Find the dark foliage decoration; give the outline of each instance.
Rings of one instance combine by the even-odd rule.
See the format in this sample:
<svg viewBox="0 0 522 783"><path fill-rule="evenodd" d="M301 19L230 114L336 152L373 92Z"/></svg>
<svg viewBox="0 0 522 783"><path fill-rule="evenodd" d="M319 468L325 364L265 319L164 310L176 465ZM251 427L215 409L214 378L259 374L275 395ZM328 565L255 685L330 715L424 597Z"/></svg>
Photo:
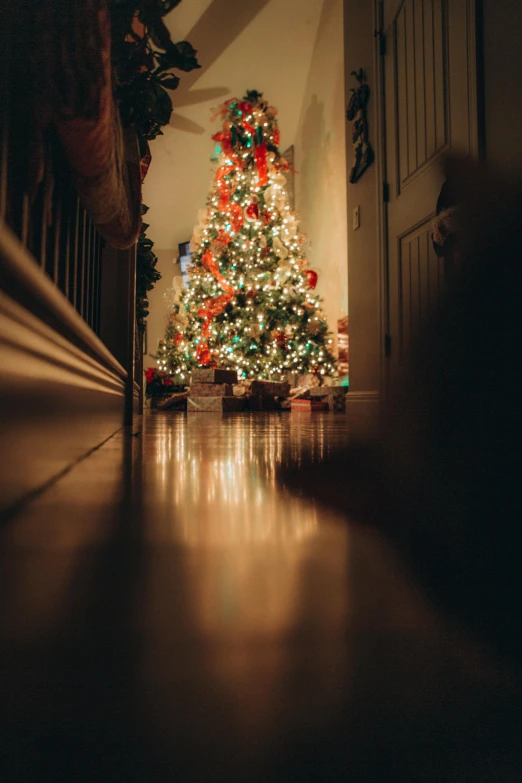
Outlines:
<svg viewBox="0 0 522 783"><path fill-rule="evenodd" d="M161 274L156 270L157 257L153 251L154 242L146 236L146 231L149 225L143 221L141 232L137 244L136 294L136 316L139 332L143 333L145 329L145 320L149 313L148 308L148 292L153 289L156 282L161 278ZM142 204L142 214L146 214L148 207Z"/></svg>
<svg viewBox="0 0 522 783"><path fill-rule="evenodd" d="M169 123L173 108L172 101L168 91L178 88L180 77L172 71L189 72L200 67L193 47L187 41L173 42L163 17L180 4L181 0L111 0L112 52L114 91L123 125L127 127L132 126L136 130L142 159L149 155L148 142L162 134L161 128ZM162 276L156 269L157 258L152 249L154 243L145 235L149 224L143 223L137 246L136 314L139 332L143 333L148 312L148 293ZM141 214L146 214L149 208L143 205Z"/></svg>
<svg viewBox="0 0 522 783"><path fill-rule="evenodd" d="M111 10L115 96L119 104L122 121L125 126L133 125L137 131L142 155L147 153L147 142L162 134L161 128L169 123L173 107L169 91L178 88L180 78L173 71L189 72L200 67L193 47L187 41L173 42L162 18L175 8L182 0L111 0Z"/></svg>

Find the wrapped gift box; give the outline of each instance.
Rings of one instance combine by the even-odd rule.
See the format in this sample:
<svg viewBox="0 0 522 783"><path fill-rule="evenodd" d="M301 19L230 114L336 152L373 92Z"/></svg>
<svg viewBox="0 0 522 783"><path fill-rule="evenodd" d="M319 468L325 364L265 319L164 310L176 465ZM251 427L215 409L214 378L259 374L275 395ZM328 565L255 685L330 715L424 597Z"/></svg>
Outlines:
<svg viewBox="0 0 522 783"><path fill-rule="evenodd" d="M222 397L223 407L223 411L228 412L241 411L245 410L246 406L246 397L227 396Z"/></svg>
<svg viewBox="0 0 522 783"><path fill-rule="evenodd" d="M281 397L287 397L290 391L290 384L284 382L262 381L253 381L250 389L251 395L256 396L269 396L269 395Z"/></svg>
<svg viewBox="0 0 522 783"><path fill-rule="evenodd" d="M169 397L162 400L156 406L158 410L186 410L187 403L186 402L188 394L187 392L182 392L173 394Z"/></svg>
<svg viewBox="0 0 522 783"><path fill-rule="evenodd" d="M226 383L193 383L190 388L190 396L194 397L207 396L231 396L232 392L230 384Z"/></svg>
<svg viewBox="0 0 522 783"><path fill-rule="evenodd" d="M189 396L187 399L187 412L228 412L241 411L245 409L246 402L245 398L239 398L232 396L216 396L207 395L203 396Z"/></svg>
<svg viewBox="0 0 522 783"><path fill-rule="evenodd" d="M197 397L189 396L187 399L187 412L222 412L223 408L223 397L213 396L201 396Z"/></svg>
<svg viewBox="0 0 522 783"><path fill-rule="evenodd" d="M237 371L233 370L212 368L198 368L192 371L191 378L193 385L201 383L206 384L228 384L232 385L237 383Z"/></svg>
<svg viewBox="0 0 522 783"><path fill-rule="evenodd" d="M249 396L247 399L247 409L251 411L270 411L274 410L276 406L275 402L274 395L270 395L261 395Z"/></svg>
<svg viewBox="0 0 522 783"><path fill-rule="evenodd" d="M346 413L346 394L337 394L327 398L330 410L341 413Z"/></svg>
<svg viewBox="0 0 522 783"><path fill-rule="evenodd" d="M328 411L328 402L320 400L304 399L296 399L291 401L291 412L312 411Z"/></svg>
<svg viewBox="0 0 522 783"><path fill-rule="evenodd" d="M349 386L327 386L313 387L309 389L309 393L311 397L328 397L341 395L345 395L348 391Z"/></svg>

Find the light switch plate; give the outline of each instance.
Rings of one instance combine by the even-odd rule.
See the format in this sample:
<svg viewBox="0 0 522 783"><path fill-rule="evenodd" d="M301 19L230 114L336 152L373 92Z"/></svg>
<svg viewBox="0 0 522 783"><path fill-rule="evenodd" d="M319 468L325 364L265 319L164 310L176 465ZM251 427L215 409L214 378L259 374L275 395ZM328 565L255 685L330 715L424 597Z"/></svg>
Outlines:
<svg viewBox="0 0 522 783"><path fill-rule="evenodd" d="M360 207L358 204L353 210L353 230L357 230L360 226Z"/></svg>

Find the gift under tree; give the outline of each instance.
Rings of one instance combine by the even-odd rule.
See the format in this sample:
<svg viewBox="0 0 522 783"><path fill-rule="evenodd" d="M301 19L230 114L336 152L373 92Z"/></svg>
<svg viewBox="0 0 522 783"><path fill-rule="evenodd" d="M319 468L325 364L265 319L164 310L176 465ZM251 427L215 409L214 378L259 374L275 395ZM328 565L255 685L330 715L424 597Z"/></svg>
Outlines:
<svg viewBox="0 0 522 783"><path fill-rule="evenodd" d="M266 103L259 92L249 91L244 99L227 101L216 116L222 119L222 130L213 136L220 149L219 159L207 207L194 231L191 243L193 255L188 287L179 291L173 305L165 338L160 345L158 364L182 382L194 367L219 367L237 369L240 378L251 379L282 380L290 373L300 375L311 373L323 377L336 375L336 360L332 353L332 340L315 289L317 274L309 268L304 249L304 237L300 234L297 215L290 207L285 187L288 164L280 154L277 110Z"/></svg>

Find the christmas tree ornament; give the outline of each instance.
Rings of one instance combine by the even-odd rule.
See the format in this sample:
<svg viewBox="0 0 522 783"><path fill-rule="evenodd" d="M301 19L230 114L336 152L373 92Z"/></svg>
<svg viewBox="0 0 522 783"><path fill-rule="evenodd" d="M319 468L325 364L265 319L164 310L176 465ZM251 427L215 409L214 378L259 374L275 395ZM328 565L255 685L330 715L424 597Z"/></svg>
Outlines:
<svg viewBox="0 0 522 783"><path fill-rule="evenodd" d="M318 281L318 277L317 273L313 270L308 269L305 272L307 278L307 282L308 288L312 289L313 290L316 286Z"/></svg>
<svg viewBox="0 0 522 783"><path fill-rule="evenodd" d="M253 202L246 207L245 211L245 215L248 221L257 221L259 218L259 209L257 203Z"/></svg>

